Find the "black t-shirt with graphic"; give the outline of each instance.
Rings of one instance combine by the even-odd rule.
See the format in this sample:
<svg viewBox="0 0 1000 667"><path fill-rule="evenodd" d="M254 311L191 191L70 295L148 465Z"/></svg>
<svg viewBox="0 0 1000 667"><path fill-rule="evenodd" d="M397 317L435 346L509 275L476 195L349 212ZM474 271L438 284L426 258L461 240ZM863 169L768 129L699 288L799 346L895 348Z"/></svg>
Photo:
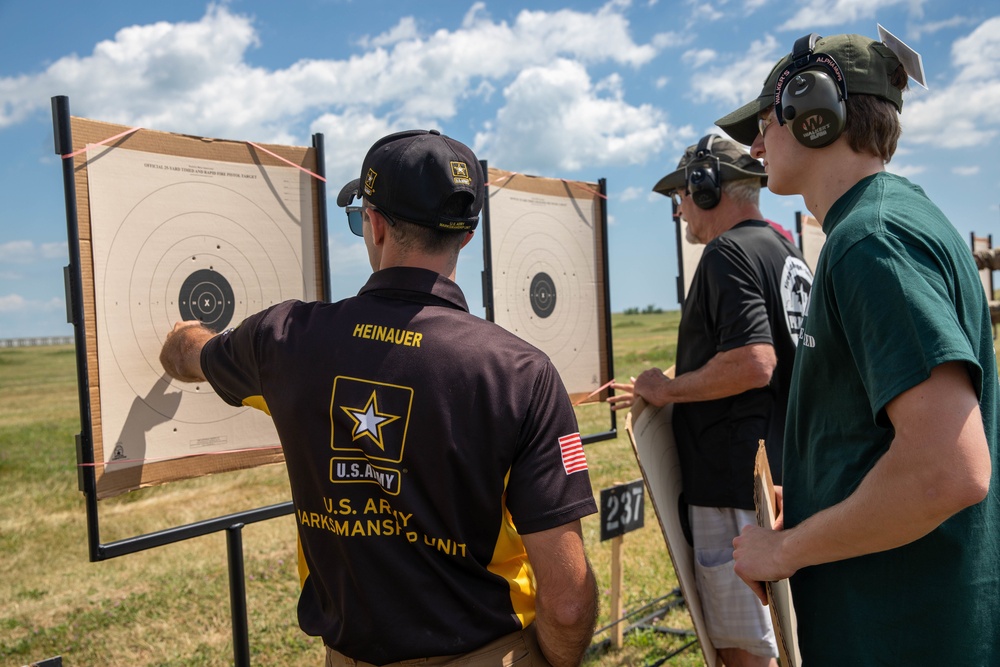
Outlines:
<svg viewBox="0 0 1000 667"><path fill-rule="evenodd" d="M573 408L557 372L545 354L498 326L469 314L459 286L438 274L421 269L395 268L376 272L357 296L335 303L284 302L246 319L240 326L209 341L202 354L202 368L213 387L229 404L263 408L272 416L283 447L297 519L304 582L299 602L300 627L351 658L379 664L411 658L465 653L534 621L534 581L520 535L553 528L597 512Z"/></svg>
<svg viewBox="0 0 1000 667"><path fill-rule="evenodd" d="M738 224L706 245L684 302L678 336L676 374L688 373L702 367L718 353L757 343L774 345L778 364L768 386L717 400L676 404L672 419L681 464L685 499L691 505L753 509L753 466L760 439L764 439L775 484L780 484L783 434L792 366L799 333L812 283L812 275L798 250L765 221L751 220Z"/></svg>

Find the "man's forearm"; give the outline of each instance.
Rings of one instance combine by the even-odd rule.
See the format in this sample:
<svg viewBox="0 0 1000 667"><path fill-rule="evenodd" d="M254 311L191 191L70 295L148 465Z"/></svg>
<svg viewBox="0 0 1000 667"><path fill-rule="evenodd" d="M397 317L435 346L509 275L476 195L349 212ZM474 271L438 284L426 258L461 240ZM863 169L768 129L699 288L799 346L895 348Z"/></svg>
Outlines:
<svg viewBox="0 0 1000 667"><path fill-rule="evenodd" d="M797 570L806 566L835 561L888 550L910 543L928 534L949 516L936 511L933 505L923 502L918 491L904 486L889 470L892 466L881 466L877 464L854 493L842 502L814 515L792 530L785 531L779 557Z"/></svg>
<svg viewBox="0 0 1000 667"><path fill-rule="evenodd" d="M580 519L546 530L521 535L533 570L536 587L534 624L540 646L548 661L555 667L574 667L580 664L583 654L591 642L597 614L597 593L595 579L584 549L582 529Z"/></svg>
<svg viewBox="0 0 1000 667"><path fill-rule="evenodd" d="M535 624L538 640L544 654L553 667L575 667L581 664L585 652L593 640L593 634L597 617L597 588L592 573L588 571L586 591L575 598L575 605L569 606L563 603L560 609L549 609L543 596L537 600Z"/></svg>
<svg viewBox="0 0 1000 667"><path fill-rule="evenodd" d="M659 378L641 377L636 381L635 392L652 405L706 401L737 395L752 389L766 386L770 381L777 363L776 355L773 346L763 343L750 345L718 353L703 366L690 372L684 373L671 380Z"/></svg>
<svg viewBox="0 0 1000 667"><path fill-rule="evenodd" d="M895 438L886 453L878 460L853 493L841 502L820 512L781 534L778 560L794 571L803 567L892 549L912 542L929 533L955 513L982 500L989 491L992 463L977 400L963 365L950 363L935 368L927 381L905 392L887 406L887 412L895 429Z"/></svg>
<svg viewBox="0 0 1000 667"><path fill-rule="evenodd" d="M841 502L817 513L793 528L773 531L748 526L734 541L736 573L765 601L762 581L775 581L787 578L802 568L890 550L913 542L927 535L960 508L955 502L939 496L936 490L904 472L890 450L876 464L853 493ZM892 447L903 447L898 442Z"/></svg>
<svg viewBox="0 0 1000 667"><path fill-rule="evenodd" d="M777 363L774 348L768 344L754 344L715 355L705 366L690 373L684 374L676 378L674 387L682 394L686 402L711 400L735 395L754 389L766 386L770 381Z"/></svg>

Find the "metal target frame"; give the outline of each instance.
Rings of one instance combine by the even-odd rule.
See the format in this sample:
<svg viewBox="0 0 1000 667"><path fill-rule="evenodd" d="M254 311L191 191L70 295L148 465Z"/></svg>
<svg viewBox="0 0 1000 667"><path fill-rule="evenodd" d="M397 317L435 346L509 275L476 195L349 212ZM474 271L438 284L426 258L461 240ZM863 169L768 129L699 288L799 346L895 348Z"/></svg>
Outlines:
<svg viewBox="0 0 1000 667"><path fill-rule="evenodd" d="M136 142L133 130L72 117L67 96L51 97L55 153L61 158L70 262L64 269L67 321L74 326L81 431L76 437L79 487L85 498L89 560L97 562L218 532L226 531L234 662L241 667L250 665L250 654L241 530L245 525L292 514L294 510L291 501L284 502L109 542L102 543L98 502L101 496L96 473L98 466L107 466L107 461L95 461L95 426L100 429L100 390L97 383L96 311L101 307L95 301L94 276L87 182L87 147L96 144L154 147L166 136ZM313 274L302 278L314 280L317 299L329 298L329 266L323 134L313 134L311 149L273 146L248 148L250 142L228 142L178 135L173 136L197 145L209 155L215 148L230 158L241 151L245 163L280 165L289 158L298 159L319 178L311 181ZM207 467L187 467L181 479L284 461L280 450L255 453L240 452L229 462L213 456ZM76 138L79 145L74 144L74 128L83 129ZM81 210L87 224L81 226ZM174 481L166 478L153 483ZM168 154L166 146L158 149Z"/></svg>

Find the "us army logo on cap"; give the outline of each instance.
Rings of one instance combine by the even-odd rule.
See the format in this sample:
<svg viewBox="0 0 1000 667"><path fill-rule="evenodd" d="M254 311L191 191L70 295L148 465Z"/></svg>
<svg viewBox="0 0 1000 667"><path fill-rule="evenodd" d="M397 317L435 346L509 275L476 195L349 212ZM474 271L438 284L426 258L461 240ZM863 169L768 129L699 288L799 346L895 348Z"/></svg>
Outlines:
<svg viewBox="0 0 1000 667"><path fill-rule="evenodd" d="M472 182L469 176L469 172L467 164L465 162L455 161L450 162L454 182L461 184L468 185Z"/></svg>
<svg viewBox="0 0 1000 667"><path fill-rule="evenodd" d="M364 186L365 194L370 197L374 192L374 187L375 181L377 177L377 173L370 167L366 176Z"/></svg>

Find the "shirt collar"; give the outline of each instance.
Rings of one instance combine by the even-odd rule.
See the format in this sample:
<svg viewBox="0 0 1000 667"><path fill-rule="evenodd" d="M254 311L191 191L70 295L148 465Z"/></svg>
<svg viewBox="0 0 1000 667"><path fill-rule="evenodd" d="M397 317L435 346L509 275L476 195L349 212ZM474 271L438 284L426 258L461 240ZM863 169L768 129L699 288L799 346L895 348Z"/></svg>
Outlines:
<svg viewBox="0 0 1000 667"><path fill-rule="evenodd" d="M461 288L454 282L442 275L426 269L410 267L393 267L374 272L359 292L359 296L367 294L385 296L426 303L436 303L469 312L469 308Z"/></svg>

